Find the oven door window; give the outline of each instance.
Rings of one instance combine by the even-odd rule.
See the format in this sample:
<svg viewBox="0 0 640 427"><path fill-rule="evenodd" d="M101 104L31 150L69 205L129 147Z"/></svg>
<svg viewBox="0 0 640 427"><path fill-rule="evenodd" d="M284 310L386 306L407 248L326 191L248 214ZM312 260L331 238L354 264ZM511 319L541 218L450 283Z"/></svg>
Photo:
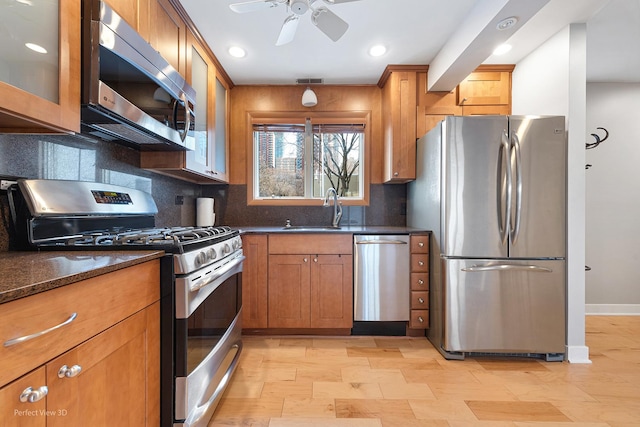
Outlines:
<svg viewBox="0 0 640 427"><path fill-rule="evenodd" d="M176 343L179 348L186 340L186 360L180 362L179 358L184 355L184 351L176 351L177 368L181 366L186 368L186 372L178 373L178 376L188 376L213 350L229 328L240 311L241 305L241 274L236 274L224 281L193 313L188 319L177 319L176 338Z"/></svg>

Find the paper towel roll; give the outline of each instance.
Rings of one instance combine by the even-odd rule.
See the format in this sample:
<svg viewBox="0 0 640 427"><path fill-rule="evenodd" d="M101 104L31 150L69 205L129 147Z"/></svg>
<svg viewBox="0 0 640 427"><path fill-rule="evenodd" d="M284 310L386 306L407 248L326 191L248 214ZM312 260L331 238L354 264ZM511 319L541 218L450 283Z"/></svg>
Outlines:
<svg viewBox="0 0 640 427"><path fill-rule="evenodd" d="M196 225L200 227L213 226L215 221L214 206L214 198L197 198L196 201L197 205L196 216Z"/></svg>

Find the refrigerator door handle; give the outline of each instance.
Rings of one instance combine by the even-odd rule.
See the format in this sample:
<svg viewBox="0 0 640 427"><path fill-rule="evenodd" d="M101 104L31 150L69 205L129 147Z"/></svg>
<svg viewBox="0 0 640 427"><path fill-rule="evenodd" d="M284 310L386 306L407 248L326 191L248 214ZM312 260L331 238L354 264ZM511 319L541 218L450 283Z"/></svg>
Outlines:
<svg viewBox="0 0 640 427"><path fill-rule="evenodd" d="M516 203L513 227L510 231L510 237L511 243L515 245L520 232L522 199L523 184L522 180L521 145L517 134L514 130L511 135L512 156L515 158L515 164L514 168L515 174L515 181Z"/></svg>
<svg viewBox="0 0 640 427"><path fill-rule="evenodd" d="M539 272L549 273L554 271L548 268L535 265L511 264L487 264L483 265L475 265L461 269L461 271L466 272L477 272L500 271L516 271Z"/></svg>
<svg viewBox="0 0 640 427"><path fill-rule="evenodd" d="M503 245L505 245L509 236L509 219L511 215L511 195L512 187L511 182L512 180L510 164L510 147L508 133L504 130L502 136L501 144L499 150L499 156L497 176L497 206L499 226L500 237Z"/></svg>

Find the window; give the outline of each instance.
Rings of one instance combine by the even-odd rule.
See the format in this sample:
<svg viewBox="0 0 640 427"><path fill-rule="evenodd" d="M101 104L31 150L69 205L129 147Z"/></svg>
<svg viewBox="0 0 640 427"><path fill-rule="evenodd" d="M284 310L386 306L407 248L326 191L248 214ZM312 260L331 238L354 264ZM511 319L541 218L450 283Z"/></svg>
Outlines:
<svg viewBox="0 0 640 427"><path fill-rule="evenodd" d="M329 188L335 188L345 204L361 204L366 203L365 185L366 117L325 117L269 118L253 118L252 129L253 166L252 193L249 203L274 204L313 204L304 202L322 200Z"/></svg>

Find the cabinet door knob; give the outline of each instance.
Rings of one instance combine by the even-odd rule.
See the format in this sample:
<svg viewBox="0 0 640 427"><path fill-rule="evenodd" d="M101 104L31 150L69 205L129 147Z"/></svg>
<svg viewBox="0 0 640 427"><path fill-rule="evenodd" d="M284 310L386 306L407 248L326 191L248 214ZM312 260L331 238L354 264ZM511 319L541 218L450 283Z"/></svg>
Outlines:
<svg viewBox="0 0 640 427"><path fill-rule="evenodd" d="M423 279L419 279L418 282L419 285L424 285L424 281Z"/></svg>
<svg viewBox="0 0 640 427"><path fill-rule="evenodd" d="M399 173L398 172L394 172L393 176L394 174L394 178L395 177L399 176Z"/></svg>
<svg viewBox="0 0 640 427"><path fill-rule="evenodd" d="M64 365L59 369L58 373L58 377L61 378L71 378L76 376L81 372L82 368L81 366L76 364L71 367Z"/></svg>
<svg viewBox="0 0 640 427"><path fill-rule="evenodd" d="M420 304L424 304L424 302L425 302L423 298L419 297L418 300L418 301Z"/></svg>
<svg viewBox="0 0 640 427"><path fill-rule="evenodd" d="M306 264L308 262L308 258L303 258L303 260Z"/></svg>
<svg viewBox="0 0 640 427"><path fill-rule="evenodd" d="M420 261L417 263L421 266L424 266L425 262L424 264L424 261Z"/></svg>
<svg viewBox="0 0 640 427"><path fill-rule="evenodd" d="M314 258L313 260L316 264L318 262L318 258Z"/></svg>
<svg viewBox="0 0 640 427"><path fill-rule="evenodd" d="M33 403L38 401L45 397L48 393L48 386L42 386L36 390L31 387L27 387L21 394L19 398L21 403Z"/></svg>
<svg viewBox="0 0 640 427"><path fill-rule="evenodd" d="M418 245L420 247L424 247L424 242L419 242Z"/></svg>

